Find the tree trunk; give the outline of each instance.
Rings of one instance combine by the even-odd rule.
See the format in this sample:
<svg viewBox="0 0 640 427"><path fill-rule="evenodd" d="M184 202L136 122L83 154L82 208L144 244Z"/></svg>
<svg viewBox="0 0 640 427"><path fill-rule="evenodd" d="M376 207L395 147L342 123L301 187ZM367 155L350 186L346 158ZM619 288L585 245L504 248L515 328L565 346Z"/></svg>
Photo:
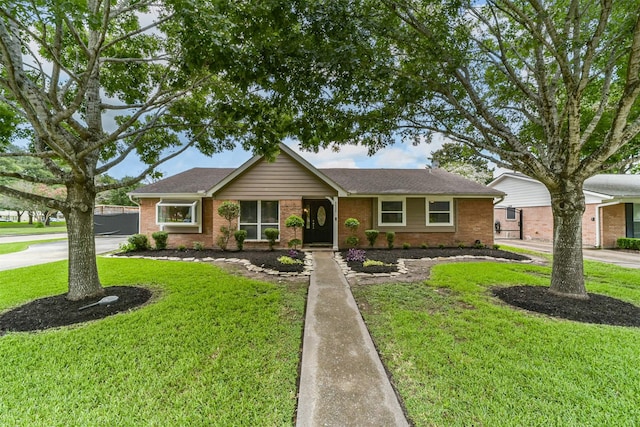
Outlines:
<svg viewBox="0 0 640 427"><path fill-rule="evenodd" d="M581 184L571 183L563 183L561 191L551 191L551 199L554 223L553 262L551 283L549 291L554 294L580 299L588 299L584 281L582 239L582 219L585 208L585 200Z"/></svg>
<svg viewBox="0 0 640 427"><path fill-rule="evenodd" d="M68 212L64 212L67 222L69 254L68 291L67 299L76 300L103 295L104 291L99 279L96 260L93 201L91 198L90 191L73 189L68 188L68 199L73 206Z"/></svg>

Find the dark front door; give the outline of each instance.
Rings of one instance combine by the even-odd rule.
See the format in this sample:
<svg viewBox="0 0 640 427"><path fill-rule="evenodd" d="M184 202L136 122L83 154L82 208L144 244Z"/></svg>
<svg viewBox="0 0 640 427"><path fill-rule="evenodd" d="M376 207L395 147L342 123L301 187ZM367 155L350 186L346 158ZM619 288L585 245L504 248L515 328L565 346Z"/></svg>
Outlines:
<svg viewBox="0 0 640 427"><path fill-rule="evenodd" d="M304 207L303 218L305 222L303 236L304 245L317 244L333 244L333 208L330 200L304 200Z"/></svg>

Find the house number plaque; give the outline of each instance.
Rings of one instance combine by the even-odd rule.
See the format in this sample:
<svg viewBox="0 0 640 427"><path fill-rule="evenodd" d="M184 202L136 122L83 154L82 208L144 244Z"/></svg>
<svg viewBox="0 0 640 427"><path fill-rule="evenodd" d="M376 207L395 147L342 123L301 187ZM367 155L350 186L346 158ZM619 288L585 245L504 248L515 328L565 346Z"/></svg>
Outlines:
<svg viewBox="0 0 640 427"><path fill-rule="evenodd" d="M317 221L319 226L321 227L325 225L326 219L326 211L324 207L325 206L320 206L317 211Z"/></svg>

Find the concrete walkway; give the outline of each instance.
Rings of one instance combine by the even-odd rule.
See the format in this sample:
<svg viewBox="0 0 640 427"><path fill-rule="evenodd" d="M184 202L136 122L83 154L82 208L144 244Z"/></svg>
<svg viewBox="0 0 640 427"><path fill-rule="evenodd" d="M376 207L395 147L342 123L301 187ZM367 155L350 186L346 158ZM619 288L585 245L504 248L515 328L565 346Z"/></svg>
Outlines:
<svg viewBox="0 0 640 427"><path fill-rule="evenodd" d="M392 387L352 295L348 284L341 270L333 258L333 252L313 252L314 270L311 276L307 302L297 420L297 427L332 426L409 426L403 411Z"/></svg>
<svg viewBox="0 0 640 427"><path fill-rule="evenodd" d="M68 259L68 242L66 239L58 241L31 245L24 251L0 255L0 271L31 266ZM119 248L119 245L127 241L127 236L95 236L96 248L96 253L99 254L113 251ZM13 237L7 236L0 239L0 243L7 243L23 241L40 240L62 238L66 238L66 234L57 234L55 235L25 236L19 237Z"/></svg>

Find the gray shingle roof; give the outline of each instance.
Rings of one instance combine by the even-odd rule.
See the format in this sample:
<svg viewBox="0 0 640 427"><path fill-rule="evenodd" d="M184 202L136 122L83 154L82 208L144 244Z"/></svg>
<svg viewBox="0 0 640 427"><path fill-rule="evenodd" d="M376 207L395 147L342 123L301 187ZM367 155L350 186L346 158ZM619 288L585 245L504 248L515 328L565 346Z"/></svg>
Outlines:
<svg viewBox="0 0 640 427"><path fill-rule="evenodd" d="M343 188L347 193L363 195L408 195L431 194L467 196L482 196L497 197L504 194L501 192L440 169L317 169L323 174ZM230 168L194 168L143 187L137 189L131 194L167 194L196 193L201 190L208 191L236 169Z"/></svg>
<svg viewBox="0 0 640 427"><path fill-rule="evenodd" d="M597 175L587 179L584 184L584 188L585 190L616 197L640 197L640 175L603 174L601 175Z"/></svg>
<svg viewBox="0 0 640 427"><path fill-rule="evenodd" d="M207 191L236 169L233 168L194 168L172 176L134 190L131 194L161 194L196 193L199 191Z"/></svg>
<svg viewBox="0 0 640 427"><path fill-rule="evenodd" d="M381 194L418 194L475 195L498 196L503 195L503 193L441 169L318 169L324 174L344 188L348 193L357 194L368 194L372 195Z"/></svg>

